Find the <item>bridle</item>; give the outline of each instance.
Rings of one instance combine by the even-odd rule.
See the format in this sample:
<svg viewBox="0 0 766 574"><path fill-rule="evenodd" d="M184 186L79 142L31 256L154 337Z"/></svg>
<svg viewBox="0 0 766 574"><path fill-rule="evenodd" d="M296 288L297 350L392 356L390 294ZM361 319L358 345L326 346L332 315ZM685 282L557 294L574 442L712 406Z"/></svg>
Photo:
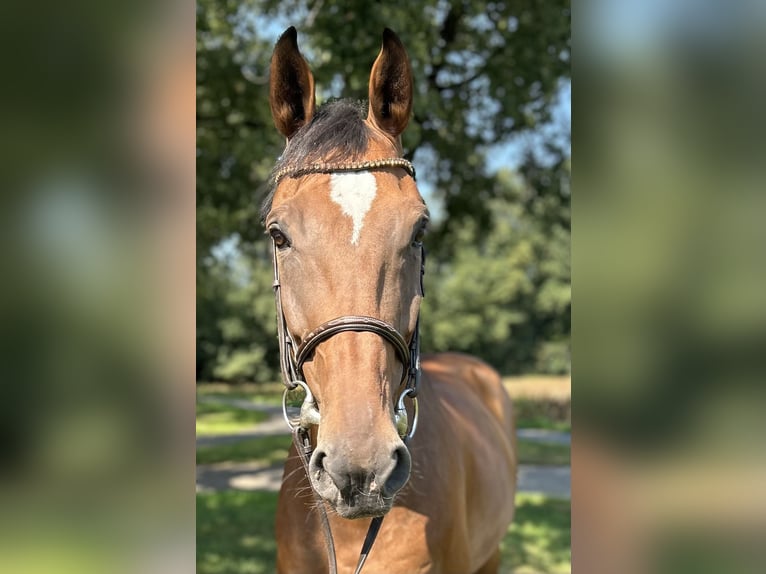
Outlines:
<svg viewBox="0 0 766 574"><path fill-rule="evenodd" d="M304 175L320 173L335 173L351 171L359 171L372 170L390 167L398 167L404 169L414 180L416 177L415 168L411 162L403 158L384 158L386 159L371 160L359 162L318 162L303 166L296 167L292 166L287 166L276 171L272 177L273 186L277 184L285 177L299 177Z"/></svg>
<svg viewBox="0 0 766 574"><path fill-rule="evenodd" d="M287 326L281 299L281 285L276 244L273 243L273 268L274 276L273 287L275 295L281 372L285 390L283 397L283 410L287 424L291 429L308 431L311 425L319 424L320 416L311 392L306 383L302 368L313 352L321 343L342 332L371 332L381 337L393 346L403 366L403 375L399 387L404 386L395 409L395 423L400 436L406 443L413 436L417 426L417 394L420 376L419 315L410 343L391 325L374 317L354 315L342 316L323 323L311 331L298 346ZM275 184L285 177L297 177L314 173L330 173L379 169L387 167L402 167L414 178L415 174L414 166L405 158L389 158L362 162L330 163L317 163L302 167L278 170L273 179ZM287 416L286 407L287 392L301 386L306 394L298 421ZM410 430L403 401L407 396L411 397L415 409L412 426ZM420 289L423 294L423 280L425 265L425 252L421 246Z"/></svg>
<svg viewBox="0 0 766 574"><path fill-rule="evenodd" d="M394 411L395 425L400 438L407 445L416 432L418 420L418 406L417 397L421 373L420 362L419 313L409 344L393 325L374 317L355 315L341 316L320 324L304 337L299 345L288 329L281 299L281 285L276 243L272 239L272 251L274 276L273 287L275 298L281 374L285 388L282 405L284 417L293 434L293 438L308 478L309 463L313 449L309 432L311 426L320 424L320 413L303 374L303 366L320 344L342 332L368 332L380 336L393 347L404 368L399 388L404 388L399 395ZM296 177L316 173L329 173L372 170L393 167L403 168L411 177L415 177L415 167L403 157L359 162L333 163L317 163L302 167L284 168L276 172L273 178L274 186L284 177ZM337 574L337 566L332 535L324 504L315 492L327 545L330 574ZM372 518L360 555L355 574L360 573L374 542L383 520L382 516ZM287 412L288 392L301 387L305 393L299 417L291 418ZM413 405L413 419L410 426L404 401L409 395ZM425 267L425 252L421 245L421 259L420 288L423 295L423 279Z"/></svg>

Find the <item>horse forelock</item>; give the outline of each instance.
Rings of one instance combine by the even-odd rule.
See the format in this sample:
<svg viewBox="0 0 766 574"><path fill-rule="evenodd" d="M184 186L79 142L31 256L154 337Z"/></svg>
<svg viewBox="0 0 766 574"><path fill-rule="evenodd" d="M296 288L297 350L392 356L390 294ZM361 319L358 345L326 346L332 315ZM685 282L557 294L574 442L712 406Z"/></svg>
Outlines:
<svg viewBox="0 0 766 574"><path fill-rule="evenodd" d="M365 120L368 103L344 99L330 101L319 107L309 123L300 128L290 140L283 153L276 163L271 174L269 192L261 207L261 218L263 222L271 209L273 199L276 189L275 174L285 168L292 168L320 162L355 161L362 159L373 135Z"/></svg>

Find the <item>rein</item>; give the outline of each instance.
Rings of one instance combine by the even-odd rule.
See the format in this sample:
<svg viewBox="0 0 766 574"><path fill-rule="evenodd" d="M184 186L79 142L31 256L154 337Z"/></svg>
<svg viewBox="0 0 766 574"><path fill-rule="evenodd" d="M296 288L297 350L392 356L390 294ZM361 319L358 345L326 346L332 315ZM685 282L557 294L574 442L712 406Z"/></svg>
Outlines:
<svg viewBox="0 0 766 574"><path fill-rule="evenodd" d="M314 329L297 345L295 339L288 329L282 305L277 247L272 239L272 245L274 280L272 285L275 297L281 373L285 389L283 396L283 412L285 419L293 434L293 439L310 485L309 464L313 449L309 432L310 426L320 424L321 417L313 396L305 380L302 368L304 364L321 343L342 332L368 332L376 334L391 344L403 366L403 372L399 387L405 386L397 401L394 413L396 429L406 446L417 431L418 409L417 397L421 374L420 363L419 315L409 344L393 325L373 317L353 315L342 316L323 323ZM360 171L393 167L403 168L410 176L415 177L415 169L411 162L402 157L360 162L334 163L318 163L296 168L284 168L276 172L273 178L274 186L284 177L296 177L316 173L330 173L350 171ZM325 505L314 490L318 505L327 549L330 574L338 574L334 543ZM355 573L360 574L381 526L384 516L379 516L372 519L361 550ZM306 393L297 421L287 415L286 401L288 392L300 386ZM413 419L410 425L404 401L408 395L413 403ZM421 246L421 263L420 284L423 295L423 280L425 260L425 251Z"/></svg>

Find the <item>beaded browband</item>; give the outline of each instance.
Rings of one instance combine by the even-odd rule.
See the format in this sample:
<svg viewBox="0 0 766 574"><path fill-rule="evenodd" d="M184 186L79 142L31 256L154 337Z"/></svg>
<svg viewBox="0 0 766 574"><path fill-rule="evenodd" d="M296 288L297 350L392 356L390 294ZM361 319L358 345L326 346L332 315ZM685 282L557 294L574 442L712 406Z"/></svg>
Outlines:
<svg viewBox="0 0 766 574"><path fill-rule="evenodd" d="M274 185L278 184L280 180L286 177L297 177L310 174L319 173L328 173L350 171L359 171L391 167L399 167L404 169L411 177L415 178L415 168L411 162L403 158L385 158L387 159L372 160L361 162L329 163L316 163L301 167L286 167L279 170L274 174L273 179Z"/></svg>

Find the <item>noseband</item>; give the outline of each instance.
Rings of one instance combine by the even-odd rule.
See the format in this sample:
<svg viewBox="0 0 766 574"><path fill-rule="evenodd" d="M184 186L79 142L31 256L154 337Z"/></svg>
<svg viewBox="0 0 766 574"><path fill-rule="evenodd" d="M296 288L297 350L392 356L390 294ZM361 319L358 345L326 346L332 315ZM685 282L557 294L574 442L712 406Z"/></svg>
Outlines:
<svg viewBox="0 0 766 574"><path fill-rule="evenodd" d="M276 243L272 240L274 277L273 286L276 304L281 373L285 389L283 396L283 414L288 425L291 429L308 478L308 466L313 448L310 441L309 428L320 423L321 417L313 396L305 380L302 367L320 344L343 332L369 332L381 337L393 347L404 368L399 387L404 387L398 398L394 411L395 425L400 437L407 445L417 430L418 414L417 396L420 379L419 313L413 334L409 344L394 326L378 318L355 315L342 316L321 324L304 337L299 346L287 326L281 299L281 286ZM362 171L394 167L404 168L410 176L415 177L415 168L408 160L401 158L389 158L381 160L330 164L324 163L280 170L273 178L275 186L283 177L297 177L314 173L331 173L351 171ZM374 542L383 519L383 516L373 518L367 533L355 572L360 573ZM327 546L330 573L337 574L337 566L332 535L324 505L318 498L321 518ZM300 386L306 394L297 420L288 416L286 403L288 392ZM404 401L408 395L413 403L413 420L410 426ZM425 258L425 252L421 246L421 263L420 284L422 295Z"/></svg>

